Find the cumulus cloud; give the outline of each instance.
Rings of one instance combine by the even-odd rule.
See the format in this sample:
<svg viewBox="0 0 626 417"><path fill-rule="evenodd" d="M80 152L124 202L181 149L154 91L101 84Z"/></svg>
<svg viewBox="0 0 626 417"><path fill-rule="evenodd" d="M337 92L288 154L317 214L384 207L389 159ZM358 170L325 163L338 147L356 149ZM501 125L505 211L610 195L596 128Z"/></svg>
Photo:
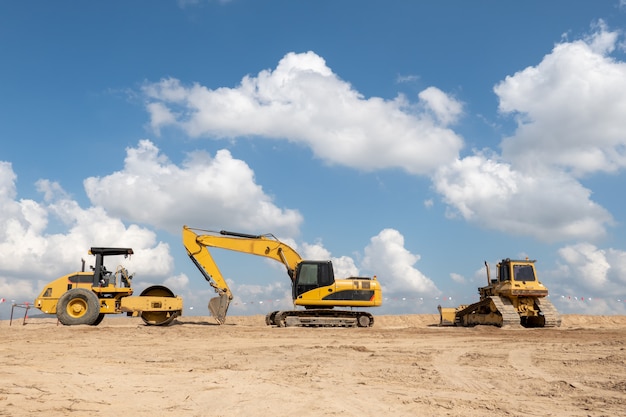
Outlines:
<svg viewBox="0 0 626 417"><path fill-rule="evenodd" d="M298 250L303 259L318 260L332 260L334 271L336 279L351 277L376 275L384 289L384 297L400 297L424 295L436 297L440 292L435 283L413 266L421 259L419 255L410 253L404 246L404 238L400 232L394 229L384 229L375 236L371 238L369 244L362 250L355 253L356 258L345 255L335 256L319 241L312 243L305 242L298 245L290 242L290 246Z"/></svg>
<svg viewBox="0 0 626 417"><path fill-rule="evenodd" d="M562 299L558 301L562 303L572 312L583 311L588 314L606 314L610 312L621 314L626 314L626 252L612 248L602 249L588 243L580 243L562 247L558 252L559 258L557 270L549 272L555 281L556 291L551 288L551 293L560 293Z"/></svg>
<svg viewBox="0 0 626 417"><path fill-rule="evenodd" d="M418 93L419 103L410 103L403 95L391 100L364 97L334 73L322 58L312 52L286 54L274 70L263 70L255 76L245 76L237 87L212 89L196 84L188 86L173 78L145 85L143 90L154 130L174 125L193 137L227 138L254 136L276 139L281 138L308 146L319 157L329 162L365 170L399 167L413 174L430 176L434 187L447 205L447 216L461 218L485 228L550 242L602 238L613 221L611 214L591 199L591 191L580 183L578 176L602 171L613 172L626 165L626 126L622 115L626 113L626 65L609 57L619 39L600 22L592 34L583 39L559 44L537 65L508 77L493 88L500 101L499 108L503 114L517 116L518 126L514 135L503 139L501 156L490 150L476 151L465 157L458 156L463 142L450 128L464 112L462 103L433 86Z"/></svg>
<svg viewBox="0 0 626 417"><path fill-rule="evenodd" d="M456 283L461 284L465 284L466 282L466 281L465 277L457 273L450 273L450 278Z"/></svg>
<svg viewBox="0 0 626 417"><path fill-rule="evenodd" d="M362 263L364 268L375 272L388 296L404 296L420 294L439 295L440 293L434 282L413 266L419 261L420 256L409 252L404 246L404 237L395 229L384 229L377 235L371 238L369 245L364 249L365 256Z"/></svg>
<svg viewBox="0 0 626 417"><path fill-rule="evenodd" d="M404 246L404 237L398 230L388 228L383 230L373 237L363 251L363 256L359 256L358 260L346 255L335 257L324 247L321 241L311 244L305 243L300 246L302 250L301 256L306 259L328 259L332 260L336 278L343 278L355 276L371 276L376 275L382 286L385 298L415 296L424 295L434 297L441 293L432 280L427 277L413 266L421 259L419 255L410 253Z"/></svg>
<svg viewBox="0 0 626 417"><path fill-rule="evenodd" d="M511 162L516 168L528 172L546 167L555 167L569 172L577 177L599 172L615 172L626 167L626 117L626 64L615 60L609 54L615 50L619 37L617 32L610 32L601 21L595 32L584 39L558 44L538 65L527 68L513 75L496 85L494 90L500 100L499 109L502 113L516 116L518 126L515 134L502 142L503 157Z"/></svg>
<svg viewBox="0 0 626 417"><path fill-rule="evenodd" d="M600 296L626 296L626 255L624 251L612 249L601 249L589 243L581 243L562 247L558 252L561 259L561 265L564 269L562 275L567 277L567 281L579 288L585 288L591 295Z"/></svg>
<svg viewBox="0 0 626 417"><path fill-rule="evenodd" d="M501 156L491 151L475 151L470 155L443 166L432 177L434 186L448 205L447 214L452 217L458 216L482 227L522 236L529 236L546 242L595 240L606 235L607 227L614 224L612 214L592 200L592 192L580 183L580 177L600 172L615 172L626 167L626 107L626 64L617 61L608 55L617 48L618 32L610 32L601 21L593 33L583 39L559 44L536 66L526 68L497 84L494 89L499 99L499 110L506 115L515 115L518 127L513 135L503 139Z"/></svg>
<svg viewBox="0 0 626 417"><path fill-rule="evenodd" d="M276 139L281 138L308 146L319 157L328 162L365 170L399 167L413 174L431 176L435 189L447 205L447 213L486 228L549 242L601 238L613 221L612 215L591 199L591 191L579 182L579 176L601 171L614 172L626 164L626 141L623 115L626 111L626 65L609 57L618 42L617 32L609 32L601 21L594 33L583 39L559 44L537 65L510 76L495 86L501 113L518 117L518 126L514 135L503 139L501 156L488 150L461 157L462 139L449 128L463 113L463 103L433 86L419 93L417 103L410 103L403 95L389 101L376 97L366 98L332 71L321 57L312 52L286 54L274 69L261 71L255 76L245 76L236 88L210 89L198 84L186 85L172 78L145 85L143 89L153 128L177 127L193 137L230 138L255 136Z"/></svg>
<svg viewBox="0 0 626 417"><path fill-rule="evenodd" d="M321 241L311 244L305 243L301 244L302 252L301 256L305 259L316 260L332 260L335 278L342 278L359 276L359 269L356 265L354 259L348 256L332 257L330 252L323 245Z"/></svg>
<svg viewBox="0 0 626 417"><path fill-rule="evenodd" d="M419 93L419 103L410 103L403 95L389 101L377 97L365 98L348 83L334 74L321 57L312 52L298 54L290 53L283 57L274 70L263 70L255 77L246 75L237 87L212 89L196 84L185 86L179 80L171 78L145 85L143 91L147 100L147 109L151 116L151 126L157 132L168 126L178 127L192 137L233 138L243 136L255 136L285 140L306 145L320 158L328 162L365 170L399 167L411 173L421 174L430 172L439 165L454 159L463 145L461 138L448 128L462 114L462 104L435 87L431 87Z"/></svg>
<svg viewBox="0 0 626 417"><path fill-rule="evenodd" d="M177 275L168 277L163 284L174 292L188 289L189 283L189 278L183 273Z"/></svg>
<svg viewBox="0 0 626 417"><path fill-rule="evenodd" d="M277 233L296 234L302 219L301 215L295 210L278 208L255 181L254 173L244 161L233 158L229 151L221 150L213 157L204 151L191 152L181 166L175 165L149 140L141 140L136 148L128 148L123 169L103 177L89 177L84 182L85 190L93 204L104 207L111 214L128 220L179 233L183 224L198 227L215 227L248 231L271 230Z"/></svg>
<svg viewBox="0 0 626 417"><path fill-rule="evenodd" d="M81 268L81 259L85 259L87 265L93 265L93 257L87 254L91 246L132 247L135 252L131 259L123 262L130 272L138 272L137 280L141 283L153 279L162 279L172 272L173 262L168 245L157 240L154 232L136 225L127 226L119 219L111 216L101 207L82 208L76 201L70 199L60 184L46 180L37 181L36 187L43 197L41 202L30 199L17 199L16 176L10 163L0 162L0 241L0 289L4 298L31 300L38 294L44 283ZM114 269L119 257L112 257L109 269Z"/></svg>
<svg viewBox="0 0 626 417"><path fill-rule="evenodd" d="M554 172L550 175L535 175L514 170L511 165L488 157L482 154L476 154L441 168L433 177L433 184L449 207L448 214L453 217L459 216L468 221L484 227L521 236L530 236L539 240L549 242L573 239L596 239L606 234L606 226L612 223L612 216L602 207L591 200L591 192L570 176L560 172Z"/></svg>

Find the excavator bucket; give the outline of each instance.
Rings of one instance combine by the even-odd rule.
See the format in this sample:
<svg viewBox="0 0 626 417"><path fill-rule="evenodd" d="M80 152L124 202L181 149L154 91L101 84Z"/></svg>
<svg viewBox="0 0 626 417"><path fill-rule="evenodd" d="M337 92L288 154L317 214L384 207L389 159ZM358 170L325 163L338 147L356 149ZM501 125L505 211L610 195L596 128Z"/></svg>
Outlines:
<svg viewBox="0 0 626 417"><path fill-rule="evenodd" d="M217 297L212 298L209 302L208 307L211 314L216 319L219 324L224 324L227 312L230 302L230 297L225 292Z"/></svg>

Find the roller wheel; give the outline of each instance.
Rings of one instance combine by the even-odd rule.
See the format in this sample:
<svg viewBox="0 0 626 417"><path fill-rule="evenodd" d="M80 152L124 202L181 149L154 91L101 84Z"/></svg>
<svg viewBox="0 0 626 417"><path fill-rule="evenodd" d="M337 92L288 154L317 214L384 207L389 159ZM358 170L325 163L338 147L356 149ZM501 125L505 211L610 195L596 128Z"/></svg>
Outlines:
<svg viewBox="0 0 626 417"><path fill-rule="evenodd" d="M145 324L148 325L164 326L168 325L179 315L180 311L145 311L141 313L141 317ZM140 295L143 296L168 297L175 297L175 294L168 288L164 286L157 285L146 288Z"/></svg>
<svg viewBox="0 0 626 417"><path fill-rule="evenodd" d="M57 304L57 319L64 325L95 325L100 315L100 308L99 301L95 293L89 290L82 288L76 288L68 291L61 296Z"/></svg>

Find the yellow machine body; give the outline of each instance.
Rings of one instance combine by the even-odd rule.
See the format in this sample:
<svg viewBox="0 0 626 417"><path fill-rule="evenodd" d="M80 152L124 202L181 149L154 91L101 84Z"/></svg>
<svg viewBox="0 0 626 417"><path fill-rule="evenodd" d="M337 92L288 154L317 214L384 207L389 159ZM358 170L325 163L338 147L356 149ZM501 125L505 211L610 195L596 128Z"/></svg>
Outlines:
<svg viewBox="0 0 626 417"><path fill-rule="evenodd" d="M34 306L47 314L54 314L64 325L74 325L83 324L98 325L106 315L124 313L141 316L147 325L167 325L176 317L182 315L183 305L182 298L174 295L167 287L156 285L145 289L140 296L133 296L132 277L123 266L119 266L114 273L107 271L103 262L104 256L121 255L127 256L133 253L131 248L92 248L89 253L96 256L96 264L91 272L82 271L69 274L47 283L35 301Z"/></svg>
<svg viewBox="0 0 626 417"><path fill-rule="evenodd" d="M548 289L538 280L534 260L513 260L506 258L497 264L497 273L496 278L492 279L487 261L485 262L488 286L478 288L480 301L469 305L463 305L456 307L446 307L438 306L440 317L440 325L444 326L455 325L459 326L492 325L498 326L511 325L521 325L525 327L558 327L561 323L560 315L548 298Z"/></svg>
<svg viewBox="0 0 626 417"><path fill-rule="evenodd" d="M267 317L267 323L281 326L287 324L287 317L293 322L306 320L307 325L327 325L356 326L367 327L373 325L373 316L366 312L331 310L335 307L374 307L382 305L382 289L376 277L353 277L335 280L332 262L328 261L303 260L296 251L270 234L262 235L253 235L224 231L216 232L184 226L182 232L182 240L190 258L219 296L209 301L209 310L220 324L224 323L229 304L233 297L232 292L208 249L213 247L265 257L276 260L285 266L292 283L293 305L305 307L305 311L271 312Z"/></svg>

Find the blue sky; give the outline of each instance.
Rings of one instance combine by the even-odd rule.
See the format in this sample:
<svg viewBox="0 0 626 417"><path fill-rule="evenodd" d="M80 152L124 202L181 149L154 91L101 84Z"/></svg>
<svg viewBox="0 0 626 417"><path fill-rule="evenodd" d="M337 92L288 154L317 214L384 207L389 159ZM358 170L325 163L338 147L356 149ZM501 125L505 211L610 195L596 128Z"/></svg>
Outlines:
<svg viewBox="0 0 626 417"><path fill-rule="evenodd" d="M185 298L185 314L208 315L206 304L214 293L184 253L179 232L182 225L280 236L307 259L333 258L338 275L377 275L384 289L384 305L373 314L437 313L436 306L473 302L486 281L483 263L527 256L536 260L541 280L550 288L552 301L562 313L626 314L626 245L623 202L626 161L626 6L619 1L440 2L183 0L179 1L35 2L0 2L0 299L0 317L6 318L12 302L32 301L46 282L78 269L90 246L131 246L136 254L124 264L135 273L135 288L164 283ZM219 251L213 252L236 297L228 314L260 314L290 305L289 282L282 266L254 256Z"/></svg>

